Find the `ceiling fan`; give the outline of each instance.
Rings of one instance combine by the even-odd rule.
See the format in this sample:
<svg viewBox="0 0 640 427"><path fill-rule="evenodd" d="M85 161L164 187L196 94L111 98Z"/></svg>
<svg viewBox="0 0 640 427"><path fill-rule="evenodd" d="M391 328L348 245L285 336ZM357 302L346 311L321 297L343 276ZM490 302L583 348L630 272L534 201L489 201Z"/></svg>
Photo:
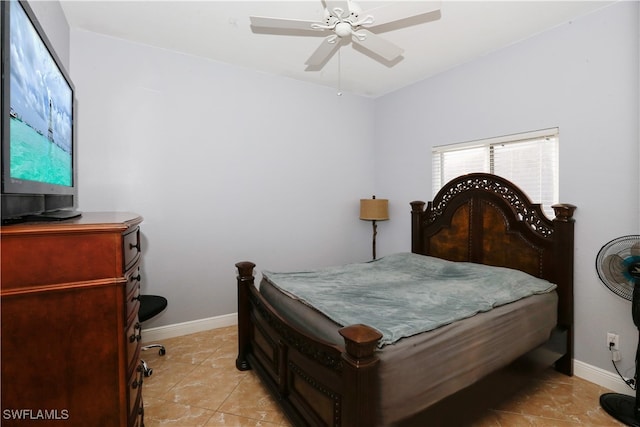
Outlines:
<svg viewBox="0 0 640 427"><path fill-rule="evenodd" d="M440 1L399 1L365 11L355 2L350 0L335 1L331 0L323 0L324 10L324 17L318 21L256 16L250 16L252 30L256 32L266 32L272 34L303 35L325 35L324 40L311 56L306 60L307 70L320 70L339 48L350 41L364 48L390 64L401 56L404 50L400 47L377 35L376 31L396 29L416 24L416 20L411 18L423 17L428 21L440 19Z"/></svg>

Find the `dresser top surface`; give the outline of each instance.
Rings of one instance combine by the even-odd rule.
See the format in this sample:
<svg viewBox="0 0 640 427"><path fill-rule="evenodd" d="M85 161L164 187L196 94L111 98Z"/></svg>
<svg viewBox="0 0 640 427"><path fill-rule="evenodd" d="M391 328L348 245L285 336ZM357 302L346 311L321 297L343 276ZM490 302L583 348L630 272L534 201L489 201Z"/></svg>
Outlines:
<svg viewBox="0 0 640 427"><path fill-rule="evenodd" d="M114 232L123 231L142 222L143 218L139 214L128 212L83 212L82 216L68 220L56 221L28 222L2 226L1 231L1 235L22 234L29 233L68 232L78 231L79 232L90 230L97 231Z"/></svg>

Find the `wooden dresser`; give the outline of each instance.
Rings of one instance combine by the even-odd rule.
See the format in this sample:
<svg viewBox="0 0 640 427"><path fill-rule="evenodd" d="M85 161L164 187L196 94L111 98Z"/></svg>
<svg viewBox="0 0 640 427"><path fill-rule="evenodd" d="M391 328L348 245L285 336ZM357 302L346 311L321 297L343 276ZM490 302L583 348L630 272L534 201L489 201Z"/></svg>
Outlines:
<svg viewBox="0 0 640 427"><path fill-rule="evenodd" d="M1 401L0 424L4 426L120 426L143 427L142 374L140 363L140 326L138 318L140 283L140 225L142 218L135 213L84 213L80 218L58 222L18 224L1 227L1 278L0 287L1 339Z"/></svg>

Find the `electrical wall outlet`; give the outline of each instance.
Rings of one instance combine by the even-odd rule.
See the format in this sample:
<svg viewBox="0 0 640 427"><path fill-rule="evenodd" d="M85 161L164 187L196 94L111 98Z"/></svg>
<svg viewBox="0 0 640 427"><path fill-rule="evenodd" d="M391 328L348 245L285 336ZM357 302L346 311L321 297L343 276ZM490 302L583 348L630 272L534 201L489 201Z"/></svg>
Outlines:
<svg viewBox="0 0 640 427"><path fill-rule="evenodd" d="M611 332L608 332L607 335L606 348L612 350L616 350L614 351L620 350L619 343L619 335L615 333ZM611 343L613 343L613 345L611 348Z"/></svg>

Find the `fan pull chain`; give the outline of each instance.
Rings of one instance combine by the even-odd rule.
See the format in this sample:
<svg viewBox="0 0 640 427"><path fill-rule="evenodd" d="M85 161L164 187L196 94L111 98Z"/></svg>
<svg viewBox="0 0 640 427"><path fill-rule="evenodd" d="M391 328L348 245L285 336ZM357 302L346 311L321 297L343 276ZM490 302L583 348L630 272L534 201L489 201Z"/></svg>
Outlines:
<svg viewBox="0 0 640 427"><path fill-rule="evenodd" d="M338 87L337 96L342 96L341 83L341 50L339 47L338 54Z"/></svg>

